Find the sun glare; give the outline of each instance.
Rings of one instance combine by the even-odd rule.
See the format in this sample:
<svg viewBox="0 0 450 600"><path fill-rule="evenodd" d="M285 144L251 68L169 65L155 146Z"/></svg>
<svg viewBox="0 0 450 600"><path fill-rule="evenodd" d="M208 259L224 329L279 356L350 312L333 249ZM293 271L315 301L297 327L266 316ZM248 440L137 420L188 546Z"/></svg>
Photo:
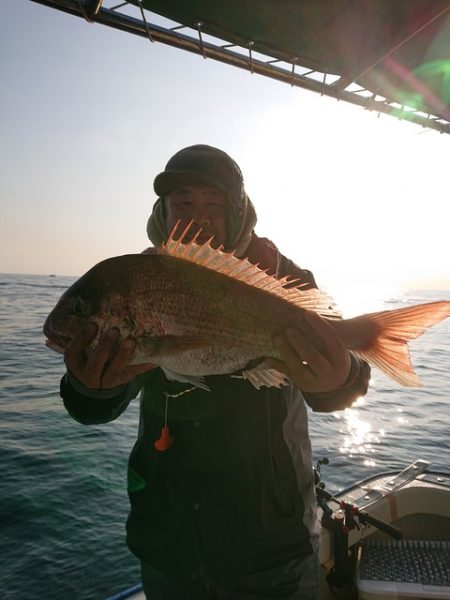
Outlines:
<svg viewBox="0 0 450 600"><path fill-rule="evenodd" d="M269 106L259 115L260 125L247 139L248 147L243 144L240 159L245 167L246 187L257 208L258 218L257 233L271 238L284 253L304 268L312 269L320 288L336 288L335 298L346 315L375 310L401 288L411 287L411 281L425 282L433 278L437 290L448 271L448 220L450 216L448 189L440 175L448 149L443 138L422 134L421 130L387 117L381 118L323 99L322 121L299 119L298 114L317 114L317 98L306 95L299 100L283 98L283 105Z"/></svg>
<svg viewBox="0 0 450 600"><path fill-rule="evenodd" d="M345 318L349 318L370 312L374 312L388 309L387 304L401 299L402 295L402 290L394 285L370 285L358 282L349 284L338 282L325 288L334 301L337 307Z"/></svg>
<svg viewBox="0 0 450 600"><path fill-rule="evenodd" d="M383 435L380 431L379 434L372 431L372 426L368 421L361 418L360 413L357 407L363 405L363 399L361 398L356 403L353 408L346 409L343 416L343 427L339 430L343 436L343 440L339 450L342 454L346 454L350 456L357 455L369 455L366 460L370 465L375 464L372 458L369 456L376 452L372 445L379 442L379 435Z"/></svg>

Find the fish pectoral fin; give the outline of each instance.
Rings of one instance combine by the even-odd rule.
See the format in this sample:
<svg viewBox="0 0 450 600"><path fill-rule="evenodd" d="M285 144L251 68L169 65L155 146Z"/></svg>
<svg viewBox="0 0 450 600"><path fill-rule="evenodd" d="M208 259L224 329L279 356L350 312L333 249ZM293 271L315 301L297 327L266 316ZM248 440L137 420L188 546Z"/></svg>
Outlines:
<svg viewBox="0 0 450 600"><path fill-rule="evenodd" d="M166 335L164 336L144 336L139 339L137 343L140 349L150 357L154 355L163 356L176 354L183 351L199 348L211 345L211 341L201 336L184 336Z"/></svg>
<svg viewBox="0 0 450 600"><path fill-rule="evenodd" d="M263 386L280 388L289 384L290 382L289 378L285 375L274 369L267 366L267 365L264 361L252 369L242 371L241 377L253 384L253 386L259 389Z"/></svg>
<svg viewBox="0 0 450 600"><path fill-rule="evenodd" d="M211 391L209 387L206 385L204 377L198 376L182 375L184 374L177 373L171 370L166 367L161 367L166 377L170 381L177 381L185 383L189 383L196 387L200 388L207 391Z"/></svg>

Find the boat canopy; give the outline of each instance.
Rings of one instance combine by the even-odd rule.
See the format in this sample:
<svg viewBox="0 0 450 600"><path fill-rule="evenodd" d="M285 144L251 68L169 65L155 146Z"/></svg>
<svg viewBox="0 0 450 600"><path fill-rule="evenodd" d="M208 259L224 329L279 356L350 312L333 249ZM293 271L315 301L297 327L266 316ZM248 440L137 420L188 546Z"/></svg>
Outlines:
<svg viewBox="0 0 450 600"><path fill-rule="evenodd" d="M450 134L450 0L225 0L214 2L208 0L32 0L78 16L173 46L296 86L349 102L380 113L384 113Z"/></svg>

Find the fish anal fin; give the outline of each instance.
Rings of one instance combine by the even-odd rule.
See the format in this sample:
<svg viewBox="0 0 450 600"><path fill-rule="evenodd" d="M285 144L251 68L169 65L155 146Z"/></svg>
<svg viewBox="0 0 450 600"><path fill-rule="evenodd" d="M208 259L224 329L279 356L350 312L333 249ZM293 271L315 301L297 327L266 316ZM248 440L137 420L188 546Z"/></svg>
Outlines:
<svg viewBox="0 0 450 600"><path fill-rule="evenodd" d="M264 386L280 388L289 384L290 382L289 378L285 375L274 369L267 366L264 361L252 369L244 370L241 376L244 379L249 381L255 388L259 389Z"/></svg>

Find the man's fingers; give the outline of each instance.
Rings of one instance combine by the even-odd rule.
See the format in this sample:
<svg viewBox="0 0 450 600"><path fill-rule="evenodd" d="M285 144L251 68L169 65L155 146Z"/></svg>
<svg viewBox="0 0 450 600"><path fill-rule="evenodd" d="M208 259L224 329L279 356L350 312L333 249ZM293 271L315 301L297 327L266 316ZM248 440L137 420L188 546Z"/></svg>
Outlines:
<svg viewBox="0 0 450 600"><path fill-rule="evenodd" d="M304 320L306 327L311 336L311 340L314 341L318 338L320 341L320 345L317 349L330 360L343 351L343 345L331 323L313 311L307 311Z"/></svg>
<svg viewBox="0 0 450 600"><path fill-rule="evenodd" d="M296 360L296 354L294 350L288 341L285 335L277 335L273 340L274 343L281 355L286 364L290 364Z"/></svg>
<svg viewBox="0 0 450 600"><path fill-rule="evenodd" d="M307 335L300 331L293 329L288 329L286 332L286 337L291 349L291 354L293 350L293 362L292 367L303 367L307 366L316 374L329 365L326 356L318 349Z"/></svg>
<svg viewBox="0 0 450 600"><path fill-rule="evenodd" d="M106 363L111 356L114 349L118 341L120 333L116 328L111 328L103 335L102 335L96 348L92 351L87 360L85 366L85 372L86 376L84 379L85 384L89 387L98 387Z"/></svg>
<svg viewBox="0 0 450 600"><path fill-rule="evenodd" d="M65 353L74 354L83 352L87 344L92 340L95 335L97 331L97 325L92 322L87 324L85 328L80 331L77 335L75 335L68 345L66 349Z"/></svg>
<svg viewBox="0 0 450 600"><path fill-rule="evenodd" d="M120 331L113 327L101 336L96 347L86 359L85 348L97 333L97 326L91 322L87 327L76 336L67 347L65 354L65 360L68 370L86 387L94 389L108 389L127 383L136 376L157 367L154 363L148 363L129 366L137 342L132 338L128 338L120 342Z"/></svg>
<svg viewBox="0 0 450 600"><path fill-rule="evenodd" d="M289 377L291 373L289 368L285 362L272 357L269 357L264 359L264 365L268 368L274 369L278 371L283 374L287 375Z"/></svg>
<svg viewBox="0 0 450 600"><path fill-rule="evenodd" d="M336 331L331 322L312 312L307 312L307 320L321 337L324 344L323 354L327 358L330 365L335 372L340 385L346 380L350 371L351 364L350 355Z"/></svg>
<svg viewBox="0 0 450 600"><path fill-rule="evenodd" d="M86 344L90 342L97 332L97 324L93 322L89 322L73 339L71 343L78 349L83 349Z"/></svg>
<svg viewBox="0 0 450 600"><path fill-rule="evenodd" d="M290 378L299 389L314 392L331 391L340 387L347 380L351 365L350 355L345 348L336 331L330 322L314 313L307 311L301 329L290 328L284 334L274 337L274 343L277 347L290 372Z"/></svg>
<svg viewBox="0 0 450 600"><path fill-rule="evenodd" d="M347 378L350 365L350 361L348 353L344 347L335 330L329 322L314 313L307 312L301 329L288 328L284 334L274 337L274 343L278 349L290 372L290 378L299 389L315 392L330 391L339 387Z"/></svg>
<svg viewBox="0 0 450 600"><path fill-rule="evenodd" d="M102 389L110 388L125 384L138 375L155 368L159 365L152 363L147 363L136 365L129 365L132 358L136 345L136 341L132 338L127 338L121 342L111 362L107 367L102 378Z"/></svg>
<svg viewBox="0 0 450 600"><path fill-rule="evenodd" d="M66 349L64 355L64 360L69 371L77 378L83 370L86 363L85 352L85 348L94 337L97 331L97 327L95 323L91 322L79 333L71 340Z"/></svg>
<svg viewBox="0 0 450 600"><path fill-rule="evenodd" d="M136 344L135 340L132 338L127 338L120 343L114 356L109 367L110 371L122 372L129 362L133 354Z"/></svg>
<svg viewBox="0 0 450 600"><path fill-rule="evenodd" d="M122 384L127 377L126 372L128 370L129 364L135 348L136 344L135 340L132 338L127 338L120 343L110 363L107 367L102 378L102 387L106 388L113 387Z"/></svg>
<svg viewBox="0 0 450 600"><path fill-rule="evenodd" d="M291 329L287 329L285 336L277 336L274 340L274 342L287 365L291 371L297 373L302 371L302 376L308 370L316 373L322 369L326 360L320 352L315 347L311 342L307 335L297 330Z"/></svg>

